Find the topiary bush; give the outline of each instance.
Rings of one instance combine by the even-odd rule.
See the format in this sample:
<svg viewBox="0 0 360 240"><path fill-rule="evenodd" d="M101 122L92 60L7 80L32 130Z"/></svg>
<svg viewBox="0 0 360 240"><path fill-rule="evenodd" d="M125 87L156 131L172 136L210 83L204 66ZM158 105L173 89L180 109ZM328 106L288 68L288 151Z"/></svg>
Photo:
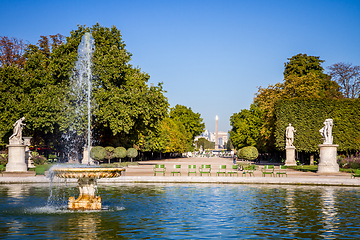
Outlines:
<svg viewBox="0 0 360 240"><path fill-rule="evenodd" d="M252 146L247 146L249 147L245 147L239 150L238 150L237 154L238 158L248 160L255 160L258 156L259 154L257 148Z"/></svg>
<svg viewBox="0 0 360 240"><path fill-rule="evenodd" d="M108 159L108 164L110 164L110 160L114 158L115 158L114 152L115 148L110 146L106 147L105 146L106 154L106 159Z"/></svg>
<svg viewBox="0 0 360 240"><path fill-rule="evenodd" d="M138 153L138 151L134 148L129 148L127 151L127 157L131 158L131 163L133 160L133 158L137 157Z"/></svg>
<svg viewBox="0 0 360 240"><path fill-rule="evenodd" d="M94 146L96 147L91 148L90 155L91 158L97 161L100 161L106 158L106 151L104 147L98 146Z"/></svg>
<svg viewBox="0 0 360 240"><path fill-rule="evenodd" d="M117 147L116 149L115 147L114 153L115 157L120 159L119 162L121 162L121 159L126 157L127 156L127 152L125 148L123 147Z"/></svg>

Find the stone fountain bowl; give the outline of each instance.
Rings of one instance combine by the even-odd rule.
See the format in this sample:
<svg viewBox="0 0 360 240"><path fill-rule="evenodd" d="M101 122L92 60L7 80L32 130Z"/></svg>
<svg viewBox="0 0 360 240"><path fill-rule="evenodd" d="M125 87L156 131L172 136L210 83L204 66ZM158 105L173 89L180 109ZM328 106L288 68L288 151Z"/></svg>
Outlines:
<svg viewBox="0 0 360 240"><path fill-rule="evenodd" d="M84 178L93 178L97 179L102 178L111 178L120 177L121 175L125 170L124 168L98 168L94 167L94 168L89 167L81 168L77 168L73 167L75 168L58 168L52 169L52 170L57 177L62 178L75 178L79 179Z"/></svg>

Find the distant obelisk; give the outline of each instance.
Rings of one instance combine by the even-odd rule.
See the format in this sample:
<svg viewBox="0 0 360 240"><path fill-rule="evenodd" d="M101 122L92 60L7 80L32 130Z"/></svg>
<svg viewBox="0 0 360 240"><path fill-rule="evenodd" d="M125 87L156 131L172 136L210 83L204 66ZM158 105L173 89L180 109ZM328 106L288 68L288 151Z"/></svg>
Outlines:
<svg viewBox="0 0 360 240"><path fill-rule="evenodd" d="M218 132L218 116L216 115L215 121L216 120L215 135L215 150L218 150L219 149L219 145Z"/></svg>

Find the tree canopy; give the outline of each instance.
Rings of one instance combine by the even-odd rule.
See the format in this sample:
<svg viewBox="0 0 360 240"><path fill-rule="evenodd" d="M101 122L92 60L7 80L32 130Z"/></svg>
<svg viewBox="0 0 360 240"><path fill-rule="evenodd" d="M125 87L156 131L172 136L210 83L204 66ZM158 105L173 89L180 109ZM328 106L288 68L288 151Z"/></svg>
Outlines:
<svg viewBox="0 0 360 240"><path fill-rule="evenodd" d="M330 76L331 75L332 79L336 81L340 86L341 87L341 91L346 98L359 98L360 96L360 66L354 66L353 67L351 63L347 63L339 62L341 63L336 63L328 67L329 71Z"/></svg>

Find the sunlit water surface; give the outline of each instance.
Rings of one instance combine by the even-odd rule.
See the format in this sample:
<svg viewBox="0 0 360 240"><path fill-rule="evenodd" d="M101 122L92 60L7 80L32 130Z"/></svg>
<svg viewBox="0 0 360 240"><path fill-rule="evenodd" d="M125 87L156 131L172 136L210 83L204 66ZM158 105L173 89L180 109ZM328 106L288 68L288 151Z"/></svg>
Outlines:
<svg viewBox="0 0 360 240"><path fill-rule="evenodd" d="M0 185L0 239L132 239L146 238L153 239L193 239L204 238L267 239L355 239L360 238L359 230L360 216L360 188L288 186L260 185L210 185L188 184L142 184L98 185L98 195L102 196L103 210L83 212L66 210L66 200L69 196L77 196L75 185L61 185L49 187L49 185L13 185Z"/></svg>

